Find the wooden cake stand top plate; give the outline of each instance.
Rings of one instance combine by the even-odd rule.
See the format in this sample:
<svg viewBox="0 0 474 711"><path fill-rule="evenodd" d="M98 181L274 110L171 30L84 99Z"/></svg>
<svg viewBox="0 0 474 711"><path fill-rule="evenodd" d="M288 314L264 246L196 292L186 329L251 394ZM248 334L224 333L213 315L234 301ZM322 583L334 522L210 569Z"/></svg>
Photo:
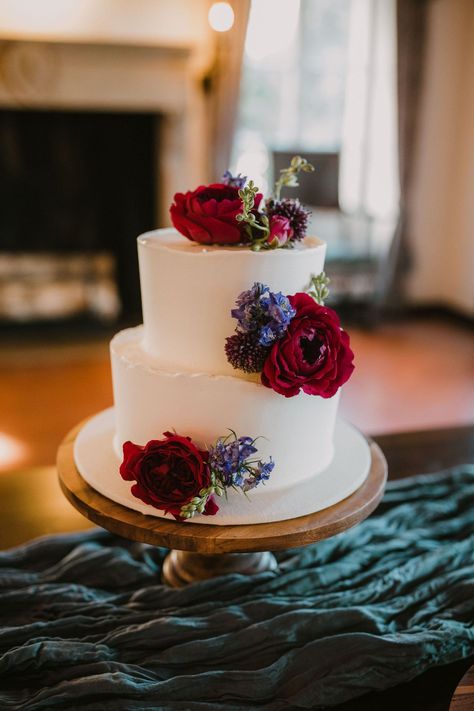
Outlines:
<svg viewBox="0 0 474 711"><path fill-rule="evenodd" d="M365 481L357 491L339 503L312 514L277 522L257 524L223 525L200 523L187 524L136 512L112 501L96 491L83 480L75 465L73 453L75 439L82 425L78 425L66 437L59 448L57 462L60 485L67 499L77 510L91 521L108 530L125 538L148 544L209 555L277 550L302 546L331 537L361 522L371 514L382 498L387 478L387 466L385 458L377 444L369 440L371 459L370 471Z"/></svg>

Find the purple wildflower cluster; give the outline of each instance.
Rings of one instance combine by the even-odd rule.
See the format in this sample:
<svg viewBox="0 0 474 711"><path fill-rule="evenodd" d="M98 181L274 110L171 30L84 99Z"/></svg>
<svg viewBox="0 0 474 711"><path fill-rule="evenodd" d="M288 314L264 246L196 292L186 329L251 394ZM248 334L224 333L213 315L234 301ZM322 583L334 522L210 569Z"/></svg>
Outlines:
<svg viewBox="0 0 474 711"><path fill-rule="evenodd" d="M219 481L226 487L232 486L246 492L268 480L275 464L272 459L267 462L250 458L257 452L255 440L250 437L238 437L234 434L226 438L220 438L214 447L210 447L208 463L210 469Z"/></svg>
<svg viewBox="0 0 474 711"><path fill-rule="evenodd" d="M231 187L234 187L238 189L242 189L245 185L247 180L247 176L243 176L239 173L238 175L234 176L232 174L229 170L226 170L222 177L222 183Z"/></svg>
<svg viewBox="0 0 474 711"><path fill-rule="evenodd" d="M280 292L275 293L270 291L269 287L261 283L256 282L250 290L242 292L236 300L237 307L231 311L231 315L238 321L237 332L244 334L252 334L259 345L267 348L283 336L296 312L291 305L287 297Z"/></svg>
<svg viewBox="0 0 474 711"><path fill-rule="evenodd" d="M236 308L232 310L231 314L237 321L236 333L226 339L225 348L227 359L233 367L248 373L261 372L269 352L274 343L284 336L292 319L296 313L288 298L280 292L272 293L267 285L256 282L251 289L241 293L236 300Z"/></svg>

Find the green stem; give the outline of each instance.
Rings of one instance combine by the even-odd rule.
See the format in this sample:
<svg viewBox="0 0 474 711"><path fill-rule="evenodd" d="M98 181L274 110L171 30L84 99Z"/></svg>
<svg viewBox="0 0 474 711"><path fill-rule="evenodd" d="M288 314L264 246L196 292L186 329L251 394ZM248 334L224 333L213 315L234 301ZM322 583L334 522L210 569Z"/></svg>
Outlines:
<svg viewBox="0 0 474 711"><path fill-rule="evenodd" d="M294 156L292 159L289 167L280 170L281 176L276 182L274 188L274 200L280 200L281 190L284 186L289 187L299 187L298 177L299 172L314 172L314 166L300 156Z"/></svg>

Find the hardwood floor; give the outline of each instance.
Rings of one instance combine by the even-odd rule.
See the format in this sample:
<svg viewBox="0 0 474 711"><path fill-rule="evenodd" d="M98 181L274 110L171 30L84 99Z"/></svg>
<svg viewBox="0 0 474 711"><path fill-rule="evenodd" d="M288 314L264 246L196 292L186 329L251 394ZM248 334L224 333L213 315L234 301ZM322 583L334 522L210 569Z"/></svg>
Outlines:
<svg viewBox="0 0 474 711"><path fill-rule="evenodd" d="M341 401L341 413L366 433L376 434L389 432L446 427L472 423L474 419L474 336L467 326L455 324L449 321L428 319L415 319L404 322L388 324L373 332L357 330L353 333L353 348L356 355L356 372L344 389Z"/></svg>
<svg viewBox="0 0 474 711"><path fill-rule="evenodd" d="M442 320L412 319L404 322L387 324L372 332L356 328L349 329L356 358L356 369L352 378L344 388L340 413L368 434L461 425L474 422L474 340L467 327ZM46 343L18 346L13 343L3 347L0 356L0 471L10 471L21 467L46 466L54 463L57 448L64 435L79 421L112 404L112 395L108 343L104 340L87 342Z"/></svg>

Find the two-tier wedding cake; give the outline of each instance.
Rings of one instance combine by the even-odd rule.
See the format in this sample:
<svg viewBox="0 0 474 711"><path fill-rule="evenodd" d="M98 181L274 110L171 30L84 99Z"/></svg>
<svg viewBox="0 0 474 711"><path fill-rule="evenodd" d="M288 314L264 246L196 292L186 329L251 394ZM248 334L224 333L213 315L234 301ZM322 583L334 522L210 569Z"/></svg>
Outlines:
<svg viewBox="0 0 474 711"><path fill-rule="evenodd" d="M239 523L275 520L308 513L350 495L363 481L368 471L369 458L365 441L351 426L336 421L340 389L353 372L353 354L335 311L323 304L328 292L324 268L326 246L320 239L306 235L308 213L296 199L280 199L281 187L297 185L297 173L312 169L304 160L296 157L277 183L274 196L265 202L250 180L227 173L221 182L176 196L170 212L175 229L154 230L137 238L144 325L119 332L111 342L114 408L86 426L76 442L76 462L83 476L96 488L113 499L145 513L201 523ZM91 456L91 441L102 442L101 453Z"/></svg>

